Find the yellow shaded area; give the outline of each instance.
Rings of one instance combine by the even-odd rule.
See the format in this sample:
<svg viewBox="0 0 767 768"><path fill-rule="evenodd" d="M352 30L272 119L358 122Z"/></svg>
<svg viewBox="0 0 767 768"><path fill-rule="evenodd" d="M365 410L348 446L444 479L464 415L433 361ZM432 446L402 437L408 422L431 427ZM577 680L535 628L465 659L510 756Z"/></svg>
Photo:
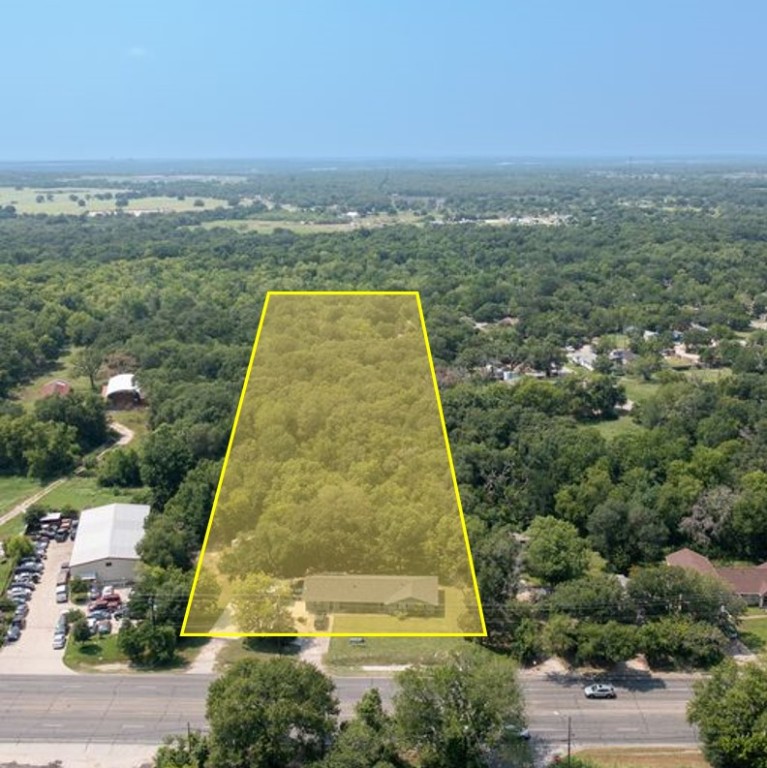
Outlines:
<svg viewBox="0 0 767 768"><path fill-rule="evenodd" d="M222 475L181 634L213 636L326 635L444 636L485 635L484 622L419 297L416 292L270 292L267 296Z"/></svg>

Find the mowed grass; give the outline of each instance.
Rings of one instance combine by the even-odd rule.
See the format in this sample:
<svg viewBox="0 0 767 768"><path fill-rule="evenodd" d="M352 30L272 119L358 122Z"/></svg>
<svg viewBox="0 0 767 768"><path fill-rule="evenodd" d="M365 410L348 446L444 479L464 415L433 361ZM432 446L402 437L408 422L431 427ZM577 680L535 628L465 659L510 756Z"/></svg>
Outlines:
<svg viewBox="0 0 767 768"><path fill-rule="evenodd" d="M461 590L454 587L445 587L445 616L437 618L388 616L384 614L334 614L331 632L364 635L368 632L400 634L411 633L434 633L457 632L460 625L459 618L464 608L464 603ZM479 632L479 622L477 617L477 626Z"/></svg>
<svg viewBox="0 0 767 768"><path fill-rule="evenodd" d="M233 664L244 659L254 659L262 661L268 660L280 655L284 655L296 657L300 649L299 645L288 638L226 638L225 644L217 654L214 671L221 672Z"/></svg>
<svg viewBox="0 0 767 768"><path fill-rule="evenodd" d="M120 411L111 411L110 416L111 420L119 423L134 431L134 438L127 447L138 448L149 433L148 421L149 417L149 412L148 408L143 407L135 409Z"/></svg>
<svg viewBox="0 0 767 768"><path fill-rule="evenodd" d="M625 389L627 398L633 402L641 404L642 402L655 395L660 387L660 383L656 381L647 381L631 376L624 376L619 380Z"/></svg>
<svg viewBox="0 0 767 768"><path fill-rule="evenodd" d="M73 390L80 392L90 392L90 384L88 378L75 372L73 365L73 359L79 349L74 348L67 351L59 360L55 367L42 374L28 384L17 391L15 395L25 408L30 409L33 403L42 397L41 388L49 382L60 379L69 383Z"/></svg>
<svg viewBox="0 0 767 768"><path fill-rule="evenodd" d="M98 639L93 638L81 644L76 642L69 636L64 652L64 663L73 670L79 670L96 667L103 664L127 663L127 658L118 648L116 632Z"/></svg>
<svg viewBox="0 0 767 768"><path fill-rule="evenodd" d="M437 664L446 659L450 653L465 647L467 641L460 638L416 638L376 637L366 638L363 645L351 645L348 638L333 637L330 641L329 651L325 659L327 666L335 668L342 668L347 671L364 666L377 666L415 664ZM337 630L336 619L333 628Z"/></svg>
<svg viewBox="0 0 767 768"><path fill-rule="evenodd" d="M13 205L20 214L82 215L90 211L104 212L116 210L115 200L97 200L95 195L110 192L114 195L127 190L82 187L72 188L39 189L30 187L19 190L13 187L0 186L0 206ZM219 208L227 205L226 201L218 198L189 196L182 200L168 196L151 197L147 196L130 200L124 211L149 211L178 212ZM81 207L76 200L71 200L69 195L76 195L78 199L85 199L86 205ZM52 200L36 201L39 195L45 196L52 194ZM195 206L194 202L198 199L203 200L204 206Z"/></svg>
<svg viewBox="0 0 767 768"><path fill-rule="evenodd" d="M751 618L741 621L739 625L739 630L740 638L749 649L754 652L762 652L767 646L767 617L761 617L759 618Z"/></svg>
<svg viewBox="0 0 767 768"><path fill-rule="evenodd" d="M15 506L44 487L40 482L34 479L20 476L4 476L0 478L0 515L9 511Z"/></svg>
<svg viewBox="0 0 767 768"><path fill-rule="evenodd" d="M602 768L707 768L709 764L698 749L690 748L636 747L638 748L598 748L581 750L575 753L577 757L590 761Z"/></svg>
<svg viewBox="0 0 767 768"><path fill-rule="evenodd" d="M609 441L619 435L640 431L644 428L632 420L631 415L623 415L616 419L604 421L594 424L587 425L596 429L605 439Z"/></svg>
<svg viewBox="0 0 767 768"><path fill-rule="evenodd" d="M71 507L78 510L114 503L132 503L136 495L144 489L119 489L103 488L98 485L95 478L89 477L73 476L52 491L41 500L41 505L51 508Z"/></svg>

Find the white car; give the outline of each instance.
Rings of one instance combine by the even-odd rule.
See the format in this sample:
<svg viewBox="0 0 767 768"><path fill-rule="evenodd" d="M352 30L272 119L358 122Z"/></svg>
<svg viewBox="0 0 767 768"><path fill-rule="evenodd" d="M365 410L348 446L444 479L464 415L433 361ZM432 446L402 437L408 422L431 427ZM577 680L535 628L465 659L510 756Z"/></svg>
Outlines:
<svg viewBox="0 0 767 768"><path fill-rule="evenodd" d="M588 686L584 688L584 693L587 698L606 698L615 699L617 695L613 685L609 684L597 683Z"/></svg>
<svg viewBox="0 0 767 768"><path fill-rule="evenodd" d="M58 633L54 635L53 642L53 650L60 650L64 648L66 644L66 635L62 633Z"/></svg>

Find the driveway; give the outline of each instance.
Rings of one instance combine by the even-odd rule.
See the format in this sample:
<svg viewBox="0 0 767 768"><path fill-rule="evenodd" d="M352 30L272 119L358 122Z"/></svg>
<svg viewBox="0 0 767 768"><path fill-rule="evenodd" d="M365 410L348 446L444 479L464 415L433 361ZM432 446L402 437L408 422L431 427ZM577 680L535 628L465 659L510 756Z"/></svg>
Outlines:
<svg viewBox="0 0 767 768"><path fill-rule="evenodd" d="M55 625L62 610L74 607L72 603L56 603L55 592L57 575L61 564L69 561L73 547L73 542L69 540L62 543L52 541L48 548L48 553L41 579L30 601L26 627L17 642L5 645L0 650L0 674L76 674L63 664L63 650L53 650L52 644Z"/></svg>

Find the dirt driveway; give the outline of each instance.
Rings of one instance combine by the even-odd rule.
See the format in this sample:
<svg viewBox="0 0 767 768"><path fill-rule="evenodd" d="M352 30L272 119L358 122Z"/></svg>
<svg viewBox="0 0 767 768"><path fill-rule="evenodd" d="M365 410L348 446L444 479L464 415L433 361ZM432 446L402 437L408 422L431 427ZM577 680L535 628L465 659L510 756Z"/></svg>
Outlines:
<svg viewBox="0 0 767 768"><path fill-rule="evenodd" d="M0 674L76 674L63 664L63 650L53 650L52 644L55 625L62 610L74 607L71 603L56 603L55 592L57 575L61 564L69 561L73 547L73 542L69 540L63 543L52 541L49 546L41 579L30 601L26 627L17 642L5 645L0 650Z"/></svg>

